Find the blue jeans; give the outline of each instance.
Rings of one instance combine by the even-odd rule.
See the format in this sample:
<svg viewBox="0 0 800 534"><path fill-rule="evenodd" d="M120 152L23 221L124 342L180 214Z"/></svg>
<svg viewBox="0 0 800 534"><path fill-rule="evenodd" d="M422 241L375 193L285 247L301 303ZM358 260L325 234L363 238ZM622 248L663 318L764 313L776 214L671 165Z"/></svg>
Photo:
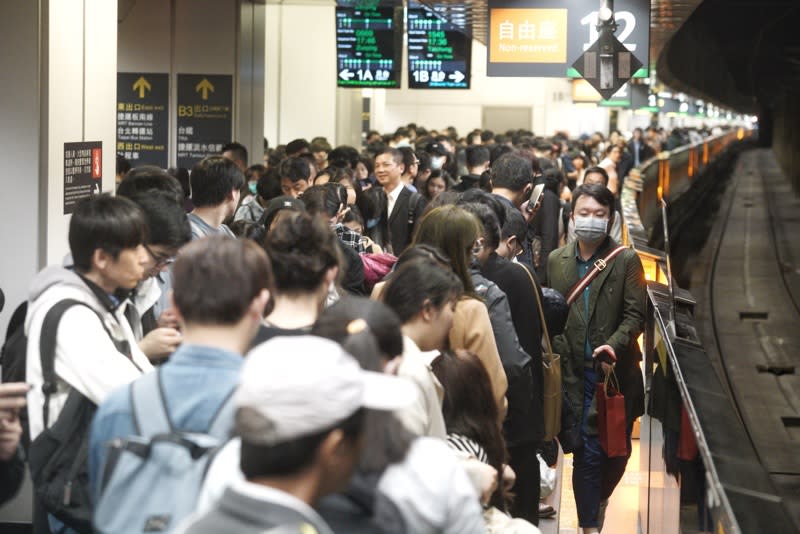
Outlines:
<svg viewBox="0 0 800 534"><path fill-rule="evenodd" d="M598 514L601 501L609 498L624 474L629 456L610 459L606 457L596 434L589 435L587 416L594 397L597 380L597 374L594 369L584 368L584 391L581 436L583 440L583 448L575 452L573 459L573 488L580 528L598 528ZM631 440L632 424L626 429L629 452L631 449Z"/></svg>

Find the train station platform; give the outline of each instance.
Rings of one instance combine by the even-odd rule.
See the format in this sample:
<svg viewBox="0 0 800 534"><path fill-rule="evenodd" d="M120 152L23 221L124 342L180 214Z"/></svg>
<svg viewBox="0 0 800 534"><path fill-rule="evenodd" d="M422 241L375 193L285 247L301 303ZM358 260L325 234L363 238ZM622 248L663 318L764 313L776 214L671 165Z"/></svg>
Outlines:
<svg viewBox="0 0 800 534"><path fill-rule="evenodd" d="M796 196L769 149L754 149L740 155L720 211L720 215L705 251L711 261L709 270L695 280L693 292L701 304L698 309L697 326L705 348L721 373L721 381L727 385L754 449L773 486L771 499L779 499L794 521L796 529L800 530L800 457L797 453L800 436L800 351L800 238L800 199ZM743 490L758 494L763 491L743 480Z"/></svg>

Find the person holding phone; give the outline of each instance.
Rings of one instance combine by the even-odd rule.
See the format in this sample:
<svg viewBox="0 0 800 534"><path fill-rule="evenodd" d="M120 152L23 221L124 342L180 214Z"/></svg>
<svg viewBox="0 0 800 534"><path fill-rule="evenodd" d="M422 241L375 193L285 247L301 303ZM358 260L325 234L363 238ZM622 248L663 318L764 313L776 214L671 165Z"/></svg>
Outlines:
<svg viewBox="0 0 800 534"><path fill-rule="evenodd" d="M562 387L575 413L581 415L581 434L583 446L574 455L573 487L580 526L585 534L597 533L602 527L604 512L608 499L624 473L628 457L608 458L601 448L597 434L596 385L613 369L625 400L628 446L630 454L630 437L633 421L644 412L644 391L640 363L642 356L637 341L644 328L646 283L641 261L633 248L621 249L614 258L609 254L620 247L608 234L613 224L615 199L610 190L601 185L585 184L574 191L572 214L577 240L549 254L547 271L549 286L565 295L573 295L564 332L553 339L554 351L562 357ZM582 291L577 284L598 266L603 266Z"/></svg>

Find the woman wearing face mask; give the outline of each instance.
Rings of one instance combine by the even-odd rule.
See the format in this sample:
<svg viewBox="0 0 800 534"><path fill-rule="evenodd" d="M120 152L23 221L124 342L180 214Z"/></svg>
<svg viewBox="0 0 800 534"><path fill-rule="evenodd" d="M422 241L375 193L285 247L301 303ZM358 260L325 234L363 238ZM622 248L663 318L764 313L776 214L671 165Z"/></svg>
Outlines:
<svg viewBox="0 0 800 534"><path fill-rule="evenodd" d="M571 293L575 284L598 265L606 264L571 304L564 332L553 339L554 351L562 356L562 386L576 414L581 414L581 434L583 446L574 453L573 487L580 525L584 533L596 533L602 528L603 518L608 499L624 473L628 457L608 458L602 450L597 435L597 419L595 387L613 369L625 400L628 448L630 454L630 437L633 421L644 412L643 381L639 363L642 357L637 341L644 327L646 284L641 262L633 249L625 249L611 260L606 257L619 246L608 234L614 218L614 195L603 185L585 184L575 190L573 198L573 213L576 241L552 252L548 260L549 286L565 295Z"/></svg>

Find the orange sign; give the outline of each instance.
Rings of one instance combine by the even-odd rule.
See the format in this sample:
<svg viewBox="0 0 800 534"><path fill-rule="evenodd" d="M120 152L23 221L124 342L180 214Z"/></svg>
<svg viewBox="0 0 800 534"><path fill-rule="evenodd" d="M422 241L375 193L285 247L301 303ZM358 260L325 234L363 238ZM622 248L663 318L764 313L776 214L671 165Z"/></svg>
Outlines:
<svg viewBox="0 0 800 534"><path fill-rule="evenodd" d="M565 63L567 59L567 9L518 9L496 8L490 10L490 41L489 46L490 62L509 63Z"/></svg>

